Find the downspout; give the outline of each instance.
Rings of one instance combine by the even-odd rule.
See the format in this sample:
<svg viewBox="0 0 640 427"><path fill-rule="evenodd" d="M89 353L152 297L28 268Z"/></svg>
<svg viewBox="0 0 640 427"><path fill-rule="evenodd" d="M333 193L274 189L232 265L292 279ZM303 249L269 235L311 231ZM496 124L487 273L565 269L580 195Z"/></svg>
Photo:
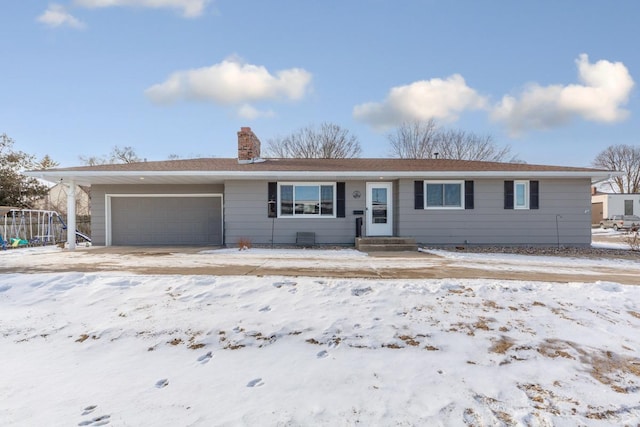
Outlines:
<svg viewBox="0 0 640 427"><path fill-rule="evenodd" d="M67 208L67 246L69 250L75 250L76 246L76 235L75 231L77 227L76 226L76 207L75 184L75 180L71 179L68 183Z"/></svg>

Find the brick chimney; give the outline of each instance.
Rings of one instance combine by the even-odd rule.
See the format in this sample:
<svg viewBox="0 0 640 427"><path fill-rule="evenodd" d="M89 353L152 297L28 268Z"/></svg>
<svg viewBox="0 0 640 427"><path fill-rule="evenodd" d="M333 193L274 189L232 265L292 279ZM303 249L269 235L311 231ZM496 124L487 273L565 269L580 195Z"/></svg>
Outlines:
<svg viewBox="0 0 640 427"><path fill-rule="evenodd" d="M237 133L238 137L238 163L252 163L259 159L260 159L260 141L251 129L250 127L241 127L241 130Z"/></svg>

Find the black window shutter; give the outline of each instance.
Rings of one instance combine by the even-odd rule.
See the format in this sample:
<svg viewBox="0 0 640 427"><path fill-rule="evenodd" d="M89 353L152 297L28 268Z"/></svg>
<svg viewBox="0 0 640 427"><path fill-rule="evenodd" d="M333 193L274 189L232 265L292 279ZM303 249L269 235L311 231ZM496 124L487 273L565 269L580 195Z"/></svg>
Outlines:
<svg viewBox="0 0 640 427"><path fill-rule="evenodd" d="M537 181L530 181L529 186L529 191L530 195L529 206L530 209L539 209L539 181L535 180Z"/></svg>
<svg viewBox="0 0 640 427"><path fill-rule="evenodd" d="M422 181L414 181L414 209L424 209L424 182Z"/></svg>
<svg viewBox="0 0 640 427"><path fill-rule="evenodd" d="M346 216L345 213L345 182L337 182L336 185L336 215L339 218L343 218Z"/></svg>
<svg viewBox="0 0 640 427"><path fill-rule="evenodd" d="M273 218L277 217L277 182L268 182L268 217Z"/></svg>
<svg viewBox="0 0 640 427"><path fill-rule="evenodd" d="M504 181L504 209L514 209L514 181Z"/></svg>
<svg viewBox="0 0 640 427"><path fill-rule="evenodd" d="M474 181L470 180L466 180L468 181L465 181L465 209L474 209Z"/></svg>

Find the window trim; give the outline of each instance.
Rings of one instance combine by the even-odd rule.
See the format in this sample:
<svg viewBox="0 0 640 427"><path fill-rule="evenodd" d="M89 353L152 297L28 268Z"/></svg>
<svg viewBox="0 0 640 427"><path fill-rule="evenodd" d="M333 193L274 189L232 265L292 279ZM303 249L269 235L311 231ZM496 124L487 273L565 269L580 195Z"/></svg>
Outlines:
<svg viewBox="0 0 640 427"><path fill-rule="evenodd" d="M514 180L513 189L513 210L530 210L530 180ZM517 201L518 199L518 185L524 185L524 205L518 205Z"/></svg>
<svg viewBox="0 0 640 427"><path fill-rule="evenodd" d="M426 180L423 182L423 186L424 210L465 210L465 180ZM459 185L460 189L460 206L428 206L427 188L427 184L455 184Z"/></svg>
<svg viewBox="0 0 640 427"><path fill-rule="evenodd" d="M317 219L324 218L328 219L337 218L337 212L338 208L337 203L337 182L299 181L292 182L286 181L288 182L277 182L277 218L296 219L304 218L307 219ZM333 190L333 215L311 214L295 214L295 186L317 186L319 190L319 196L321 200L322 195L321 186L331 186ZM283 215L281 211L282 201L281 190L282 186L293 186L293 202L294 206L293 213Z"/></svg>
<svg viewBox="0 0 640 427"><path fill-rule="evenodd" d="M531 179L529 180L504 180L504 210L540 210L540 180ZM522 182L526 187L525 201L525 205L515 206L515 192L516 184L521 184Z"/></svg>

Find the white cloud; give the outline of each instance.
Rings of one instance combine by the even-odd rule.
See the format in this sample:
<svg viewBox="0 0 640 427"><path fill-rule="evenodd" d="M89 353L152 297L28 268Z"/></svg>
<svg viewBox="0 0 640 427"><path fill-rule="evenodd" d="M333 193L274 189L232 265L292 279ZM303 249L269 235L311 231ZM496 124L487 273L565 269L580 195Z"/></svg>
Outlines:
<svg viewBox="0 0 640 427"><path fill-rule="evenodd" d="M252 120L262 117L270 118L275 117L275 113L272 110L264 111L259 110L252 106L248 104L244 104L238 108L237 112L238 116L245 119Z"/></svg>
<svg viewBox="0 0 640 427"><path fill-rule="evenodd" d="M419 81L403 86L393 87L384 102L371 102L355 106L353 112L354 117L379 129L383 129L397 125L405 121L435 119L443 121L453 121L457 119L459 114L465 110L482 109L486 104L486 99L478 94L475 90L466 85L464 78L457 73L445 79L437 78Z"/></svg>
<svg viewBox="0 0 640 427"><path fill-rule="evenodd" d="M182 99L210 101L219 105L230 106L239 106L238 114L244 117L268 116L271 112L261 112L249 105L249 102L275 100L299 100L307 93L312 77L310 73L302 69L295 68L279 71L274 74L270 73L265 67L256 65L246 64L235 58L229 58L213 66L174 72L163 82L148 88L145 92L146 96L154 103L172 103Z"/></svg>
<svg viewBox="0 0 640 427"><path fill-rule="evenodd" d="M540 86L534 83L529 85L517 96L505 95L501 101L492 111L491 118L505 123L511 133L517 135L531 129L547 129L561 126L577 118L595 122L612 123L624 120L630 113L621 107L627 103L634 81L623 63L601 60L595 63L590 63L587 54L581 54L576 61L579 79L582 84Z"/></svg>
<svg viewBox="0 0 640 427"><path fill-rule="evenodd" d="M206 6L212 0L75 0L75 4L89 8L103 8L120 6L131 7L138 7L159 9L162 8L176 9L182 11L183 16L188 17L196 17L202 15Z"/></svg>
<svg viewBox="0 0 640 427"><path fill-rule="evenodd" d="M65 26L77 29L81 29L85 28L85 24L67 12L63 6L58 4L50 4L47 10L37 18L37 21L53 28L61 27Z"/></svg>

